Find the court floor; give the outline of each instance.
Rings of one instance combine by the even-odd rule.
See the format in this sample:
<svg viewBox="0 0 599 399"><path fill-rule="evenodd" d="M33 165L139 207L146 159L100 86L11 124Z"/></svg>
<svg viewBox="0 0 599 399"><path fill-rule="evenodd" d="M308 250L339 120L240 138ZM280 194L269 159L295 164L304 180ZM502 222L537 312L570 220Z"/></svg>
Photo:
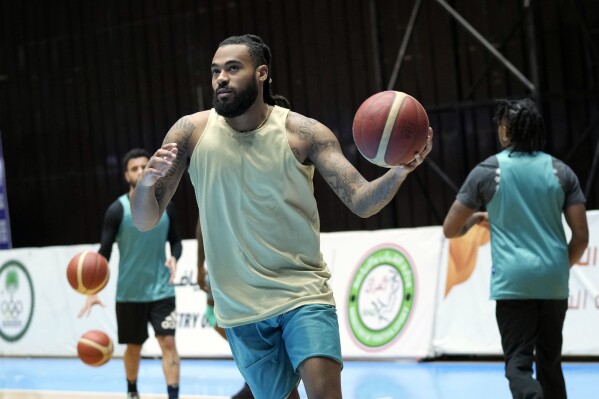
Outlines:
<svg viewBox="0 0 599 399"><path fill-rule="evenodd" d="M377 361L346 361L342 376L343 393L345 399L390 399L394 398L411 399L505 399L511 397L503 374L503 364L499 362L467 362L445 361L422 362L408 361L385 362ZM110 399L125 398L125 380L122 360L118 357L99 367L90 367L73 358L0 358L0 399ZM221 399L230 397L241 388L243 381L232 360L204 360L182 359L181 370L181 398ZM599 375L599 362L564 362L563 366L568 390L568 399L584 399L599 398L596 387ZM160 359L144 359L141 365L138 384L142 399L166 399L164 382ZM306 398L305 392L300 384L301 397Z"/></svg>

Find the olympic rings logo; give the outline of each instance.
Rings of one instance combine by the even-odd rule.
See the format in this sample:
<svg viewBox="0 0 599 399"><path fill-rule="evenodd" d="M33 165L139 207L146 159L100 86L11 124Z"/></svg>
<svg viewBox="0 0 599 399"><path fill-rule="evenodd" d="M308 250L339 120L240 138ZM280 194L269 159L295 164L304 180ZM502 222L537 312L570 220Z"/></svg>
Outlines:
<svg viewBox="0 0 599 399"><path fill-rule="evenodd" d="M15 301L11 299L10 301L3 300L0 306L0 310L3 315L5 319L15 320L19 317L23 310L23 303L19 300Z"/></svg>
<svg viewBox="0 0 599 399"><path fill-rule="evenodd" d="M33 316L35 304L35 296L33 284L31 277L25 266L17 260L9 260L0 266L0 284L6 288L5 290L0 290L0 338L8 342L14 342L20 340L26 333L30 326Z"/></svg>

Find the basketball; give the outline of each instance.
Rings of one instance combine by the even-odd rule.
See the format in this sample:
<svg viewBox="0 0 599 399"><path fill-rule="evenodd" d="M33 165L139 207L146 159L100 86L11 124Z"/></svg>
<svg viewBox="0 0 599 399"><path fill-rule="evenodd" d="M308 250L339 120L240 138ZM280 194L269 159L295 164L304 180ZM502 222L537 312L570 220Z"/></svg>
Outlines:
<svg viewBox="0 0 599 399"><path fill-rule="evenodd" d="M68 264L67 271L67 278L70 285L77 291L83 294L88 295L94 294L102 290L106 285L108 281L110 272L108 262L104 256L96 252L89 251L85 251L75 255Z"/></svg>
<svg viewBox="0 0 599 399"><path fill-rule="evenodd" d="M427 113L421 104L413 97L405 93L396 91L384 91L373 95L364 101L356 112L353 122L353 135L355 143L362 156L374 164L385 167L392 167L407 164L415 159L415 155L420 153L425 149L428 134L429 124Z"/></svg>
<svg viewBox="0 0 599 399"><path fill-rule="evenodd" d="M103 332L98 330L90 330L81 336L78 342L77 349L78 357L86 364L92 366L101 366L111 359L113 352L113 343L109 336Z"/></svg>

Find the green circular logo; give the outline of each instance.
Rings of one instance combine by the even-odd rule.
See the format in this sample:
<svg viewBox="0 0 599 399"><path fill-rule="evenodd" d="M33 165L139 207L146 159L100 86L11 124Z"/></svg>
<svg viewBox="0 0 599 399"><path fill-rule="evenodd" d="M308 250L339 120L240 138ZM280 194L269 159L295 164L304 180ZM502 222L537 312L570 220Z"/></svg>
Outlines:
<svg viewBox="0 0 599 399"><path fill-rule="evenodd" d="M11 260L0 267L0 337L9 342L13 342L17 341L25 334L29 327L32 319L34 307L34 291L31 278L25 267L17 261Z"/></svg>
<svg viewBox="0 0 599 399"><path fill-rule="evenodd" d="M390 244L375 249L361 261L355 274L349 291L348 306L348 319L351 330L354 336L360 344L370 349L378 349L388 344L398 337L409 318L414 304L415 286L415 280L410 258L405 255L402 248Z"/></svg>

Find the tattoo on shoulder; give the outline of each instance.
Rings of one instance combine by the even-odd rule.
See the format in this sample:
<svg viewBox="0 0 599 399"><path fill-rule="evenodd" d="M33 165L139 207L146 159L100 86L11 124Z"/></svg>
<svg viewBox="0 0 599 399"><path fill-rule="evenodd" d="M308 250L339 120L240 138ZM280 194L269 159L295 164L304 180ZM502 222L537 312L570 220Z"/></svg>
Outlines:
<svg viewBox="0 0 599 399"><path fill-rule="evenodd" d="M318 122L315 120L293 112L289 113L289 125L288 125L290 132L301 140L308 142L312 142Z"/></svg>
<svg viewBox="0 0 599 399"><path fill-rule="evenodd" d="M323 127L319 122L315 120L296 113L289 113L289 124L288 126L290 133L298 138L298 142L308 148L309 156L312 160L321 152L332 147L339 146L338 142L335 136ZM301 152L301 149L293 148L294 153Z"/></svg>

